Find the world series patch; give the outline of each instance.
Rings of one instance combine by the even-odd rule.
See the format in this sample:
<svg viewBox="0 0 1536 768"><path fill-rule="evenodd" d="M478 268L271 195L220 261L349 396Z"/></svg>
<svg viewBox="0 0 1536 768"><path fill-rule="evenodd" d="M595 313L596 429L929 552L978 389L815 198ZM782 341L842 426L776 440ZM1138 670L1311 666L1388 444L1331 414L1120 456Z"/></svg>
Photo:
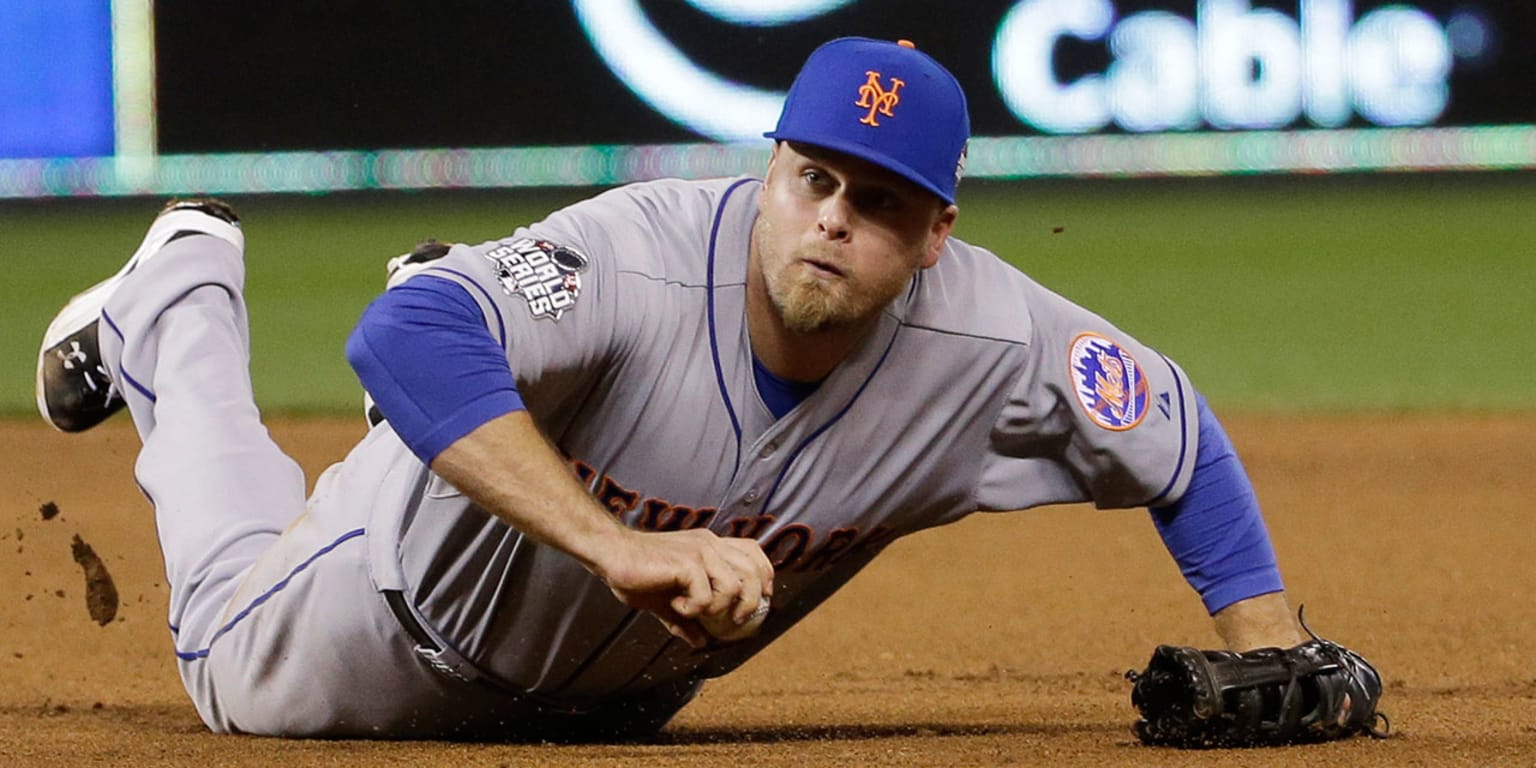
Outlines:
<svg viewBox="0 0 1536 768"><path fill-rule="evenodd" d="M526 302L533 317L558 321L565 311L574 305L581 291L580 273L587 269L589 262L586 256L569 247L534 238L522 238L501 245L483 254L492 263L495 274L504 291L509 295L521 296Z"/></svg>
<svg viewBox="0 0 1536 768"><path fill-rule="evenodd" d="M1091 332L1081 334L1074 339L1069 356L1069 369L1078 401L1093 422L1103 428L1116 431L1130 430L1142 421L1149 406L1150 390L1143 370L1130 354L1117 343L1103 336Z"/></svg>

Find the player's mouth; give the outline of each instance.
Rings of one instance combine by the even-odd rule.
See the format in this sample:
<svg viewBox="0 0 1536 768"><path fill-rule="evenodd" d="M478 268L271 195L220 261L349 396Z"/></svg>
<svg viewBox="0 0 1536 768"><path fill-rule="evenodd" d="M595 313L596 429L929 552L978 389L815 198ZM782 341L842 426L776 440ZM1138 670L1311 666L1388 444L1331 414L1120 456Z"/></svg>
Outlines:
<svg viewBox="0 0 1536 768"><path fill-rule="evenodd" d="M813 275L825 279L836 279L846 277L845 273L841 268L830 262L812 258L802 258L801 261Z"/></svg>

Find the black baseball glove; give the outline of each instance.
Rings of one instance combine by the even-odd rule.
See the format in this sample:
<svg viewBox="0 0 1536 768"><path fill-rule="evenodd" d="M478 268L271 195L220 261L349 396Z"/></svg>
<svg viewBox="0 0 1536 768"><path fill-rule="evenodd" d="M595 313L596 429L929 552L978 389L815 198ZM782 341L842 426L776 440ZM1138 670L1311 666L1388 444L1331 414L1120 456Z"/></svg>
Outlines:
<svg viewBox="0 0 1536 768"><path fill-rule="evenodd" d="M1149 745L1194 748L1266 746L1340 739L1358 734L1385 737L1391 724L1376 708L1383 688L1377 671L1357 653L1307 631L1313 640L1290 649L1268 648L1239 653L1162 645L1156 648L1145 671L1126 673L1133 685L1132 702L1141 715L1133 728L1140 741Z"/></svg>

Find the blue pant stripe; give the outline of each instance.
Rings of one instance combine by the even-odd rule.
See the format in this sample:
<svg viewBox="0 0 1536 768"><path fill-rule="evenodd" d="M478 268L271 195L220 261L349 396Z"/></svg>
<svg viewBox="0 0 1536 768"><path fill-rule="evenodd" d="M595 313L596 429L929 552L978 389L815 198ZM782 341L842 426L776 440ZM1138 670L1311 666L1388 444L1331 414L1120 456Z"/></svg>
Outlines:
<svg viewBox="0 0 1536 768"><path fill-rule="evenodd" d="M190 652L176 651L176 656L183 661L194 661L207 658L211 645L249 615L259 606L288 585L294 577L307 568L320 557L332 551L346 541L359 537L366 531L362 527L345 533L336 540L322 548L297 566L285 577L265 592L257 597L226 624L218 630L210 641L209 647Z"/></svg>
<svg viewBox="0 0 1536 768"><path fill-rule="evenodd" d="M151 402L156 402L157 399L153 392L129 375L119 361L118 372L123 380L141 393ZM120 339L125 339L124 334L103 309L100 317Z"/></svg>

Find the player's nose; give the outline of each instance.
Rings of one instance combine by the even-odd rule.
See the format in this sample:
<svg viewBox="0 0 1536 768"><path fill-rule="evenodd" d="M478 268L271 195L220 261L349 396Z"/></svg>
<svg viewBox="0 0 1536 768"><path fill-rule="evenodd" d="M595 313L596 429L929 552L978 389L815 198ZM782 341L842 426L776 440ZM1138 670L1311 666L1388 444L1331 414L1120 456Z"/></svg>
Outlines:
<svg viewBox="0 0 1536 768"><path fill-rule="evenodd" d="M833 240L846 240L849 235L849 218L846 201L839 195L833 195L823 199L818 212L817 227L818 231L823 237Z"/></svg>

